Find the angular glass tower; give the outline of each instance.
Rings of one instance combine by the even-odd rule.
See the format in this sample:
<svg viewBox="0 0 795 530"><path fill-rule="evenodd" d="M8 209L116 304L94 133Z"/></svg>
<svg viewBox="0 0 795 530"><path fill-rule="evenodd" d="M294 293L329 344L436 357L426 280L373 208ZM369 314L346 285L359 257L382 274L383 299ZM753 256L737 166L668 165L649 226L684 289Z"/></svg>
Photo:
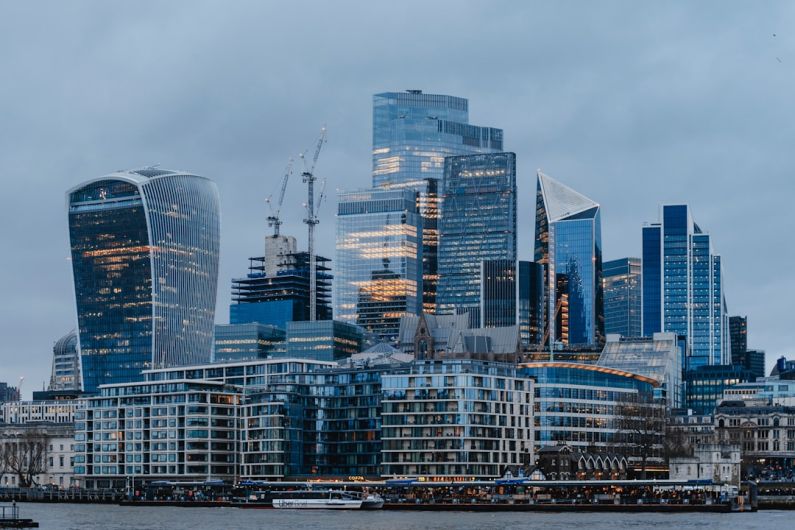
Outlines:
<svg viewBox="0 0 795 530"><path fill-rule="evenodd" d="M615 260L604 262L603 267L605 334L619 334L624 337L642 337L641 320L641 279L640 266L641 260L637 258L623 258Z"/></svg>
<svg viewBox="0 0 795 530"><path fill-rule="evenodd" d="M82 365L84 392L95 393L98 385L136 381L143 369L205 363L210 361L212 351L219 254L219 199L215 184L209 179L181 172L147 168L138 170L121 171L82 183L67 192L68 215L78 326L78 343Z"/></svg>
<svg viewBox="0 0 795 530"><path fill-rule="evenodd" d="M422 302L422 219L417 211L415 192L409 189L373 189L339 194L336 243L336 263L334 287L334 319L353 324L357 324L385 340L394 340L397 336L402 315L419 313Z"/></svg>
<svg viewBox="0 0 795 530"><path fill-rule="evenodd" d="M438 260L439 280L437 296L437 313L442 314L458 314L469 312L471 325L476 328L480 323L479 315L481 283L480 278L481 262L485 260L507 260L515 262L517 258L517 219L516 206L517 196L515 156L512 152L491 154L448 157L445 161L442 198L442 216L439 226L439 256Z"/></svg>
<svg viewBox="0 0 795 530"><path fill-rule="evenodd" d="M537 183L536 212L535 262L545 266L545 323L544 344L557 342L568 345L602 344L604 337L604 323L600 207L597 203L539 171Z"/></svg>
<svg viewBox="0 0 795 530"><path fill-rule="evenodd" d="M458 97L423 93L419 89L403 92L389 92L375 95L373 99L373 187L410 188L416 191L418 210L423 219L423 311L430 314L436 312L436 296L438 279L437 254L439 241L438 230L440 182L444 171L444 158L448 156L498 152L503 149L503 133L501 129L475 126L468 123L468 100Z"/></svg>
<svg viewBox="0 0 795 530"><path fill-rule="evenodd" d="M688 370L707 365L729 364L730 360L728 318L723 286L721 257L713 251L709 234L703 232L694 221L688 205L662 205L661 210L661 222L643 226L642 294L643 333L647 336L660 331L676 333L686 338L690 355L682 365Z"/></svg>

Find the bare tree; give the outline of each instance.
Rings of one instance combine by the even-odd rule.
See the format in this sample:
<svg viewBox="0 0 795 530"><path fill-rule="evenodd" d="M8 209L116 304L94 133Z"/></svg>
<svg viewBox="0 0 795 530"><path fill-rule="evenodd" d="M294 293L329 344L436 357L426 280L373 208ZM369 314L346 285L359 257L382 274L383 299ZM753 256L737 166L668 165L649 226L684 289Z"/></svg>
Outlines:
<svg viewBox="0 0 795 530"><path fill-rule="evenodd" d="M646 479L648 459L655 457L661 457L662 453L666 422L666 408L664 402L647 393L627 394L617 403L616 410L619 445L627 457L639 458L641 462L641 478Z"/></svg>
<svg viewBox="0 0 795 530"><path fill-rule="evenodd" d="M16 475L18 486L24 488L33 486L36 482L36 476L46 472L47 439L45 434L39 430L25 429L16 437L6 438L2 451L2 462L0 466L6 473Z"/></svg>
<svg viewBox="0 0 795 530"><path fill-rule="evenodd" d="M693 456L693 448L688 438L688 434L686 429L680 425L669 423L666 427L665 436L663 442L663 450L666 461L673 457Z"/></svg>

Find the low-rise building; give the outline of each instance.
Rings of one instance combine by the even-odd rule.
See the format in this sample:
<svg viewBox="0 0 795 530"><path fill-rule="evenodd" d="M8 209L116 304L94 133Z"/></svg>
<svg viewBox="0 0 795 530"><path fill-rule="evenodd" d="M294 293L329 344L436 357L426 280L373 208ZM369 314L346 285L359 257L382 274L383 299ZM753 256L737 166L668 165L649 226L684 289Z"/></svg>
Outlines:
<svg viewBox="0 0 795 530"><path fill-rule="evenodd" d="M75 449L74 426L68 423L29 422L27 423L0 424L0 487L27 487L49 485L64 488L80 484L74 474Z"/></svg>
<svg viewBox="0 0 795 530"><path fill-rule="evenodd" d="M74 422L76 411L82 406L82 402L74 399L68 400L26 401L18 401L3 403L0 407L0 423L13 424L40 423L69 424Z"/></svg>
<svg viewBox="0 0 795 530"><path fill-rule="evenodd" d="M741 466L741 447L736 444L704 444L695 446L692 456L680 456L669 458L669 478L673 480L689 481L696 480L709 480L715 483L739 485Z"/></svg>
<svg viewBox="0 0 795 530"><path fill-rule="evenodd" d="M382 473L384 477L403 476L423 476L432 479L458 477L491 478L501 477L506 468L533 462L533 381L517 377L515 366L511 364L467 359L435 359L415 362L404 368L382 375Z"/></svg>
<svg viewBox="0 0 795 530"><path fill-rule="evenodd" d="M100 395L85 399L85 408L78 411L75 423L75 473L84 479L87 488L126 487L126 476L147 480L184 479L233 481L237 478L239 389L220 382L175 379L161 382L126 383L100 386Z"/></svg>
<svg viewBox="0 0 795 530"><path fill-rule="evenodd" d="M654 417L661 420L664 403L652 398L660 383L655 379L617 369L595 365L566 362L533 362L518 365L518 373L520 377L534 380L535 410L535 451L539 452L543 446L567 444L575 451L597 453L616 453L624 455L634 466L641 466L644 458L650 463L662 464L662 440L664 433L664 425L662 421L650 423L637 429L629 429L626 421L639 416L628 412L631 404L642 404ZM635 439L632 437L652 437L653 441ZM637 436L628 431L641 430ZM651 418L651 414L642 414Z"/></svg>

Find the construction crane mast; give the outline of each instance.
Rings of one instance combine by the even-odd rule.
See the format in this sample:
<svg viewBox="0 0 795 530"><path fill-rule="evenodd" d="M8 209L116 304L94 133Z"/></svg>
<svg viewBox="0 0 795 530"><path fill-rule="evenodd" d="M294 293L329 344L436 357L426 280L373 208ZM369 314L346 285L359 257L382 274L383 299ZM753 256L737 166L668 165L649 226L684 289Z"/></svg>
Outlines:
<svg viewBox="0 0 795 530"><path fill-rule="evenodd" d="M316 259L314 240L314 230L319 221L316 215L316 211L320 204L319 200L316 206L314 196L314 185L316 178L314 171L321 150L323 145L326 141L326 128L322 127L315 149L311 165L307 166L306 160L302 153L301 157L304 162L304 170L302 173L302 181L307 184L306 218L302 221L308 226L308 241L310 285L310 290L309 294L310 302L310 321L315 321L317 313L317 282ZM323 197L323 194L321 194L320 201Z"/></svg>
<svg viewBox="0 0 795 530"><path fill-rule="evenodd" d="M274 231L273 237L278 237L280 232L280 227L282 223L280 216L280 212L285 196L286 189L289 178L293 170L293 159L290 158L283 178L280 193L275 211L275 213L271 203L271 197L269 196L266 200L270 207L271 213L267 218L268 226L273 227Z"/></svg>

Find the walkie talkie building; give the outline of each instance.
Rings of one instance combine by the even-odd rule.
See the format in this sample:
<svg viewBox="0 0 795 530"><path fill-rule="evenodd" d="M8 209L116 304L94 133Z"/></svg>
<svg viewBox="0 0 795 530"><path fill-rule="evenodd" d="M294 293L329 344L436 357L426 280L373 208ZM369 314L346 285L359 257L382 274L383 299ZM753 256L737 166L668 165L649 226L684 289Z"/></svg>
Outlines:
<svg viewBox="0 0 795 530"><path fill-rule="evenodd" d="M211 180L182 172L146 168L114 173L82 183L67 192L69 229L78 325L78 336L84 391L96 392L98 385L136 381L143 369L205 363L210 362L213 339L219 253L219 200L216 186Z"/></svg>

